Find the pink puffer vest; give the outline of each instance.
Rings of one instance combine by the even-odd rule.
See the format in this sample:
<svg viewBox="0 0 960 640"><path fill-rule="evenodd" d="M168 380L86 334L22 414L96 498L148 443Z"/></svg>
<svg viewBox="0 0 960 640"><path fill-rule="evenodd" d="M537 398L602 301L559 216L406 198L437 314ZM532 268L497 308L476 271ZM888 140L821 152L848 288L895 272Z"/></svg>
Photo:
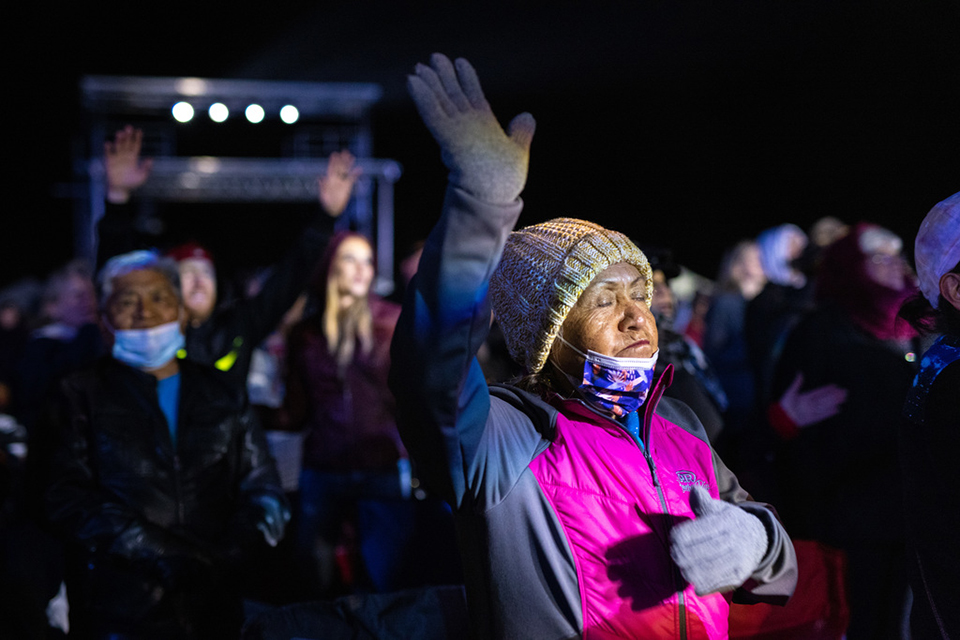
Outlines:
<svg viewBox="0 0 960 640"><path fill-rule="evenodd" d="M669 531L674 524L693 517L687 493L694 484L707 485L713 498L719 496L710 446L682 428L656 415L649 416L644 441L651 448L649 463L640 445L623 429L572 401L560 402L556 441L529 465L563 525L575 562L581 596L584 640L616 638L701 638L716 639L727 638L728 601L723 595L696 596L692 586L686 584L669 556Z"/></svg>

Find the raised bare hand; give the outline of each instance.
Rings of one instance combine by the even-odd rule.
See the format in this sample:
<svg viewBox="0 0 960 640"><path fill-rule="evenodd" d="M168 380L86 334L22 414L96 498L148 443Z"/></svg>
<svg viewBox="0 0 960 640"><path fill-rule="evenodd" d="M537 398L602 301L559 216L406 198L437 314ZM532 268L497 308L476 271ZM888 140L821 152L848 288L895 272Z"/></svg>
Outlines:
<svg viewBox="0 0 960 640"><path fill-rule="evenodd" d="M355 166L355 157L347 150L333 152L328 160L326 174L318 177L318 193L321 206L330 216L337 217L345 210L351 196L355 183L362 173L362 168Z"/></svg>
<svg viewBox="0 0 960 640"><path fill-rule="evenodd" d="M127 202L132 192L144 184L149 176L153 164L152 159L140 159L143 134L141 130L128 125L116 133L114 140L105 142L104 147L104 153L108 192L107 199L111 202L119 204Z"/></svg>

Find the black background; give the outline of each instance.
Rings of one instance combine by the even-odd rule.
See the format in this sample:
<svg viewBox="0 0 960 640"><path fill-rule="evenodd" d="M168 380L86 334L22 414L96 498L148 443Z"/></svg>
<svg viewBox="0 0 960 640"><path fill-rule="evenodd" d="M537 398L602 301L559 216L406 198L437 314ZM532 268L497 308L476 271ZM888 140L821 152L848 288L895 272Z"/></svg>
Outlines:
<svg viewBox="0 0 960 640"><path fill-rule="evenodd" d="M375 156L399 160L405 171L396 188L397 248L427 233L439 213L445 173L435 146L405 93L405 74L436 50L473 61L495 112L505 124L517 112L528 110L538 119L522 225L560 216L583 217L622 230L640 243L672 247L679 261L711 277L725 247L783 221L807 227L822 215L878 222L903 235L909 248L920 220L933 204L960 189L960 3L944 1L802 2L746 1L678 2L410 2L383 0L333 3L98 3L96 7L19 5L8 13L6 189L8 196L1 285L27 275L41 276L72 255L71 153L80 140L77 84L83 74L378 82L385 92L374 113ZM262 211L249 209L191 213L199 228L233 229L224 264L268 261L281 249L290 230Z"/></svg>

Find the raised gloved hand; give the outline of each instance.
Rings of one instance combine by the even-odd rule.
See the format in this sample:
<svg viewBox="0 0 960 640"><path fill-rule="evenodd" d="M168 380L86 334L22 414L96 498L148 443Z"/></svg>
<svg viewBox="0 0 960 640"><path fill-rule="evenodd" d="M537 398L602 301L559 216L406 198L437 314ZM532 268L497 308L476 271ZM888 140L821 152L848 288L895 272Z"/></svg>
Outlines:
<svg viewBox="0 0 960 640"><path fill-rule="evenodd" d="M283 539L286 525L291 519L290 511L275 497L267 495L258 495L256 501L263 509L263 516L257 523L257 529L263 533L265 541L272 547L276 547L279 541Z"/></svg>
<svg viewBox="0 0 960 640"><path fill-rule="evenodd" d="M671 531L671 555L686 580L693 585L698 596L715 592L732 590L742 585L757 568L768 547L768 537L764 526L759 518L732 504L711 498L708 491L703 487L695 486L690 493L690 504L697 518L677 525Z"/></svg>
<svg viewBox="0 0 960 640"><path fill-rule="evenodd" d="M441 147L443 162L450 171L450 181L479 199L493 203L506 203L514 201L522 191L526 181L530 146L535 129L535 121L529 113L521 113L510 122L507 133L502 129L485 98L475 71L466 59L457 59L454 64L443 54L432 54L429 66L417 64L414 75L408 76L408 89L425 124Z"/></svg>

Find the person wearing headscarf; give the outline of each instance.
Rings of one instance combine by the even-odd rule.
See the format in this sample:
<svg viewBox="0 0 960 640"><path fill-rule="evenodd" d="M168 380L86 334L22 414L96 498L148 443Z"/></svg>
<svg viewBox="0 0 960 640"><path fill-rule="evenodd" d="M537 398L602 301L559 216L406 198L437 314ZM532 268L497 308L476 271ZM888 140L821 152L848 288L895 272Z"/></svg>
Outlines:
<svg viewBox="0 0 960 640"><path fill-rule="evenodd" d="M801 254L808 243L808 239L805 233L797 226L789 223L768 229L758 235L757 240L761 265L768 281L779 285L800 288L806 284L806 276L794 266L794 262Z"/></svg>
<svg viewBox="0 0 960 640"><path fill-rule="evenodd" d="M529 113L515 117L504 133L484 97L474 69L467 61L434 54L429 65L418 65L407 83L421 116L438 143L450 175L443 213L427 240L418 271L410 285L392 345L390 384L398 403L398 427L426 485L449 501L456 521L472 627L477 638L728 638L728 600L785 602L796 583L796 565L792 543L770 507L752 501L711 448L701 423L685 404L662 396L672 374L654 379L659 334L649 307L654 285L648 258L624 235L584 220L562 217L511 232L518 219L535 123ZM493 310L512 356L528 374L515 385L487 385L475 356L489 329Z"/></svg>
<svg viewBox="0 0 960 640"><path fill-rule="evenodd" d="M903 307L900 314L925 334L939 335L936 340L920 359L920 370L905 401L899 432L899 454L903 475L909 570L913 596L910 624L913 638L960 638L960 591L956 578L960 571L960 551L956 535L960 528L960 506L955 488L956 453L960 448L960 192L933 206L921 224L915 240L915 263L921 293Z"/></svg>
<svg viewBox="0 0 960 640"><path fill-rule="evenodd" d="M901 489L896 437L899 411L916 371L915 355L921 350L915 330L896 318L900 305L918 289L901 253L902 240L892 232L874 224L861 222L825 250L814 286L818 308L802 318L787 340L773 380L773 394L780 394L802 375L802 389L831 384L847 391L836 415L802 428L782 442L775 461L782 496L778 506L793 537L816 540L846 552L851 616L847 638L899 638L908 596L907 588Z"/></svg>

